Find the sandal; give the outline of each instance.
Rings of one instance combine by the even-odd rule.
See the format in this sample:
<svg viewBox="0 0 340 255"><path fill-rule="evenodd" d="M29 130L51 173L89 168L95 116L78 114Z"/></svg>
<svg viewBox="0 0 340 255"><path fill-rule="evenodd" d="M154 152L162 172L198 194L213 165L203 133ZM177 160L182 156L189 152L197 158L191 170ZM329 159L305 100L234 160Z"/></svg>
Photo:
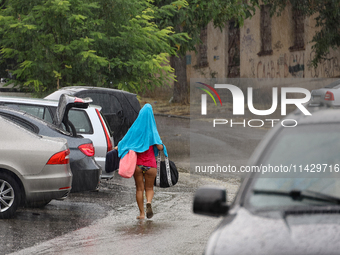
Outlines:
<svg viewBox="0 0 340 255"><path fill-rule="evenodd" d="M151 203L147 203L146 206L146 215L148 219L152 218L153 217L153 213L151 205Z"/></svg>

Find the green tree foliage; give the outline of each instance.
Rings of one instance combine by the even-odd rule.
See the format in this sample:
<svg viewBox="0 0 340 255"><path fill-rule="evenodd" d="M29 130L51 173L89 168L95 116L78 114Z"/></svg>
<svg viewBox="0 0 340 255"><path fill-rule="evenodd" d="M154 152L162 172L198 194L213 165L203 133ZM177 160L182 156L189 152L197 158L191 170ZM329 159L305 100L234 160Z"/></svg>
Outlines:
<svg viewBox="0 0 340 255"><path fill-rule="evenodd" d="M0 63L7 65L8 71L16 78L10 82L32 89L38 94L42 94L55 90L58 86L81 85L106 86L137 92L143 88L156 86L173 79L172 69L169 65L167 56L175 54L175 49L170 44L171 40L183 41L187 38L183 33L175 34L170 26L164 26L160 29L152 20L161 13L173 15L180 6L185 6L185 2L179 1L157 8L146 0L100 0L96 1L86 0L29 0L25 1L15 0L6 0L0 11Z"/></svg>
<svg viewBox="0 0 340 255"><path fill-rule="evenodd" d="M181 41L172 40L172 43L176 45L178 57L174 55L171 58L171 64L175 71L177 81L174 83L173 100L174 102L187 103L189 98L189 87L187 83L186 71L182 71L186 68L185 57L187 50L192 50L196 51L196 46L202 43L200 37L201 29L205 28L212 20L214 26L221 29L225 27L227 21L233 19L240 25L242 25L244 20L254 14L256 5L258 7L258 0L251 0L247 1L241 0L187 0L188 4L187 6L182 6L178 5L178 11L170 15L163 15L157 16L155 21L161 28L169 26L174 27L176 33L184 32L188 34L191 40ZM155 0L153 4L159 8L170 5L171 0Z"/></svg>
<svg viewBox="0 0 340 255"><path fill-rule="evenodd" d="M306 16L310 16L314 15L316 22L317 31L313 37L312 42L313 43L312 50L316 53L312 61L312 66L317 67L320 62L325 59L328 53L330 48L337 49L340 45L340 22L340 0L272 0L268 0L264 2L272 5L272 14L280 15L283 9L291 4L291 7L296 9L302 12Z"/></svg>
<svg viewBox="0 0 340 255"><path fill-rule="evenodd" d="M257 0L243 1L245 0L187 0L188 4L187 6L178 6L179 10L173 15L164 16L158 17L157 23L162 27L170 26L175 28L177 32L185 32L190 36L191 40L187 41L178 42L179 47L179 53L184 56L188 50L196 50L196 46L201 43L200 40L200 35L201 29L206 27L211 20L215 27L222 29L225 27L227 21L233 19L240 25L242 25L245 19L252 16L255 11L255 6L258 6ZM155 0L153 4L159 7L169 5L171 0Z"/></svg>

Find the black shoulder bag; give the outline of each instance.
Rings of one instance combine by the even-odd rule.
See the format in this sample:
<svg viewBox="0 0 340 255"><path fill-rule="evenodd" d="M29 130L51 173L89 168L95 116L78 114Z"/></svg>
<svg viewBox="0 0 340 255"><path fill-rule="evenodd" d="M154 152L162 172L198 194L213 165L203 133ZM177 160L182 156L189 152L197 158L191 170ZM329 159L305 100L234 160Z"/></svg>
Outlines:
<svg viewBox="0 0 340 255"><path fill-rule="evenodd" d="M179 174L176 166L174 162L169 160L166 156L164 161L161 161L161 153L164 153L160 151L159 152L157 158L157 175L155 180L154 185L155 186L163 188L167 188L173 186L178 182Z"/></svg>

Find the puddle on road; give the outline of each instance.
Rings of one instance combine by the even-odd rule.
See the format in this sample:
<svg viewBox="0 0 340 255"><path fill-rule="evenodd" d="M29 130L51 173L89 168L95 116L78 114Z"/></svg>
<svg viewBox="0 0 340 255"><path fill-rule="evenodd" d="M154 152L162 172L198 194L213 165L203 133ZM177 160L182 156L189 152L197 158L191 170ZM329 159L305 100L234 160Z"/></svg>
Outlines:
<svg viewBox="0 0 340 255"><path fill-rule="evenodd" d="M7 254L33 245L37 243L46 241L53 238L90 225L93 221L97 220L100 216L104 217L108 214L105 208L97 204L80 202L76 202L69 200L63 201L53 201L43 208L20 208L13 219L0 220L0 230L1 228L0 239L2 244L0 244L0 254Z"/></svg>
<svg viewBox="0 0 340 255"><path fill-rule="evenodd" d="M140 220L135 223L132 225L127 225L117 228L116 231L121 233L124 235L132 236L132 235L136 236L141 235L147 235L156 234L160 232L164 231L164 229L171 227L171 225L167 223L161 222L154 222L156 221L145 219L147 220Z"/></svg>

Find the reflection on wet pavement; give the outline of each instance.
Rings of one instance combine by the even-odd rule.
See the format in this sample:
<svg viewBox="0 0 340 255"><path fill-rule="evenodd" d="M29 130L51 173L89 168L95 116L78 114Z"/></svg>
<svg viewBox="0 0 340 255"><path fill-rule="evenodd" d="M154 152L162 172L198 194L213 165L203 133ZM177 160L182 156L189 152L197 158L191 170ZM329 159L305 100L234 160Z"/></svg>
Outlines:
<svg viewBox="0 0 340 255"><path fill-rule="evenodd" d="M121 254L160 254L164 255L171 254L202 254L208 236L221 219L194 215L192 211L192 203L193 193L197 186L209 184L227 185L230 191L229 196L235 196L239 182L230 179L229 183L192 176L187 173L181 173L180 182L175 187L168 189L156 189L153 203L154 215L153 219L136 220L138 209L135 199L135 190L131 180L118 179L105 182L98 193L91 198L97 197L102 209L107 212L97 211L98 203L92 208L84 208L80 210L88 210L100 216L87 227L78 228L71 232L41 243L34 246L26 244L28 248L15 252L16 255L61 254L98 254L102 255ZM89 197L84 195L76 199L87 201ZM116 189L121 191L115 193Z"/></svg>
<svg viewBox="0 0 340 255"><path fill-rule="evenodd" d="M40 209L30 208L26 208L18 210L14 218L0 221L0 238L1 242L0 246L1 254L6 254L35 244L36 243L48 240L53 238L84 227L87 226L97 219L100 214L104 216L107 214L104 208L101 206L89 203L83 203L67 201L53 201L44 208Z"/></svg>
<svg viewBox="0 0 340 255"><path fill-rule="evenodd" d="M137 221L131 225L127 225L114 229L119 233L120 231L122 235L126 235L129 237L137 236L142 235L151 235L156 234L163 231L164 229L169 227L170 226L168 223L164 223L156 222L152 220L139 220Z"/></svg>

